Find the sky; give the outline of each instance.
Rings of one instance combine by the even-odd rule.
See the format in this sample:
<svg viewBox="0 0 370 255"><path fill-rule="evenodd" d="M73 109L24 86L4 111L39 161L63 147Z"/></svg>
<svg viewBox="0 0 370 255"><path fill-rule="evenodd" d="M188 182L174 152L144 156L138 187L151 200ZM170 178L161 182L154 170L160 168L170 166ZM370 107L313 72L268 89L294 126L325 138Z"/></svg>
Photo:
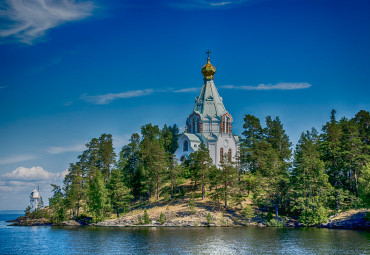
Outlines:
<svg viewBox="0 0 370 255"><path fill-rule="evenodd" d="M91 0L2 0L0 7L0 210L22 210L28 205L30 192L38 186L45 202L51 195L50 183L61 184L70 163L75 162L89 141L105 133L112 134L116 153L127 143L132 133L139 132L142 125L149 123L160 126L177 124L183 130L186 119L193 109L194 99L198 94L203 83L201 68L206 62L206 51L210 48L211 63L216 67L215 82L226 108L234 118L233 133L241 136L244 115L251 114L260 118L263 125L266 116L279 117L292 143L296 144L301 133L314 127L319 131L329 118L332 109L337 110L337 118L351 118L360 110L370 110L370 1L318 0L161 0L156 1L132 0L95 1Z"/></svg>

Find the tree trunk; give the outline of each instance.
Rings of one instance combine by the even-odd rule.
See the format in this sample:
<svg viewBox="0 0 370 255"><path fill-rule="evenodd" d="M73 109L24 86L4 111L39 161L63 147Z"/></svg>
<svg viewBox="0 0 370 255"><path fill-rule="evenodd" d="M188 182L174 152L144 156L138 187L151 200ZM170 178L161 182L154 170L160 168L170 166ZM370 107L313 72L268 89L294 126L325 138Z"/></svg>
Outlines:
<svg viewBox="0 0 370 255"><path fill-rule="evenodd" d="M157 175L156 188L157 196L156 197L158 201L159 199L159 175Z"/></svg>
<svg viewBox="0 0 370 255"><path fill-rule="evenodd" d="M205 186L203 182L202 185L202 201L205 197Z"/></svg>
<svg viewBox="0 0 370 255"><path fill-rule="evenodd" d="M117 208L116 214L117 212L117 218L119 218L119 209Z"/></svg>
<svg viewBox="0 0 370 255"><path fill-rule="evenodd" d="M278 196L276 193L275 207L275 213L276 219L277 221L279 217L278 216Z"/></svg>

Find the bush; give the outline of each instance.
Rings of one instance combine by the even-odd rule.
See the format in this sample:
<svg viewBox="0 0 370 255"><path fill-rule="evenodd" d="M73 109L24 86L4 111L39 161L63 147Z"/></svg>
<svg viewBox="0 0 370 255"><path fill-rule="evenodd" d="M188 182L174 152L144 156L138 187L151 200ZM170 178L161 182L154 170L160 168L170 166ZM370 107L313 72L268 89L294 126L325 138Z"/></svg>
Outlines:
<svg viewBox="0 0 370 255"><path fill-rule="evenodd" d="M213 216L209 213L206 215L206 219L208 224L212 224L214 220Z"/></svg>
<svg viewBox="0 0 370 255"><path fill-rule="evenodd" d="M328 210L321 206L314 210L308 210L302 213L300 217L299 216L299 221L303 224L307 226L317 225L319 224L326 223L328 219Z"/></svg>
<svg viewBox="0 0 370 255"><path fill-rule="evenodd" d="M256 216L254 210L251 205L247 205L243 210L242 212L243 214L250 223L250 221L251 219Z"/></svg>
<svg viewBox="0 0 370 255"><path fill-rule="evenodd" d="M143 218L144 224L150 224L151 222L149 216L149 214L148 214L146 209L145 208Z"/></svg>
<svg viewBox="0 0 370 255"><path fill-rule="evenodd" d="M159 223L162 224L164 224L166 221L166 217L164 213L162 211L159 218Z"/></svg>
<svg viewBox="0 0 370 255"><path fill-rule="evenodd" d="M271 220L267 222L267 226L270 227L284 227L284 222L280 220L275 219L271 219Z"/></svg>

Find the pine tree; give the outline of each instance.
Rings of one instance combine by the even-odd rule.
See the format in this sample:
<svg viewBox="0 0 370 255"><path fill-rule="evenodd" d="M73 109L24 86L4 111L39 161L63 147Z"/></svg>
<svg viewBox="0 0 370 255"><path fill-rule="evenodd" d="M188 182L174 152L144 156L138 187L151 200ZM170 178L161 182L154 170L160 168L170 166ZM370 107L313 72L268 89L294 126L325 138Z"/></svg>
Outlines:
<svg viewBox="0 0 370 255"><path fill-rule="evenodd" d="M225 154L223 159L220 163L220 167L216 173L219 173L214 176L219 183L219 192L221 192L221 195L224 201L224 207L227 211L229 198L234 195L234 194L238 189L237 190L238 178L238 169L234 166L234 162L233 162L229 159L227 154Z"/></svg>
<svg viewBox="0 0 370 255"><path fill-rule="evenodd" d="M49 200L49 207L51 211L51 221L54 223L58 223L62 222L65 218L65 203L64 196L60 187L54 184L50 184L53 188L53 195Z"/></svg>
<svg viewBox="0 0 370 255"><path fill-rule="evenodd" d="M93 221L97 222L103 219L106 215L106 213L110 211L110 203L108 195L108 191L105 186L103 174L99 171L97 171L92 178L89 183L88 198L87 205L88 203L88 208L90 212L93 216Z"/></svg>
<svg viewBox="0 0 370 255"><path fill-rule="evenodd" d="M302 133L301 137L296 147L294 159L294 165L291 176L290 196L290 203L291 209L295 215L298 215L301 222L307 225L318 224L322 223L327 220L327 212L329 208L329 199L333 191L332 187L328 181L328 177L325 172L325 165L321 158L319 149L320 143L319 136L316 130L313 128L310 132Z"/></svg>
<svg viewBox="0 0 370 255"><path fill-rule="evenodd" d="M116 163L116 155L114 151L113 144L112 135L110 134L103 134L99 137L98 142L98 155L99 159L98 160L99 168L101 171L104 177L104 183L106 184L109 178L111 169Z"/></svg>
<svg viewBox="0 0 370 255"><path fill-rule="evenodd" d="M363 205L367 208L370 208L370 163L369 163L365 166L364 166L359 177L359 196L362 200Z"/></svg>
<svg viewBox="0 0 370 255"><path fill-rule="evenodd" d="M80 163L75 164L71 163L67 174L64 179L64 188L66 200L66 204L70 206L73 212L73 216L78 217L80 211L82 200L86 199L85 198L86 187L85 182L84 173Z"/></svg>
<svg viewBox="0 0 370 255"><path fill-rule="evenodd" d="M131 142L127 145L123 146L123 147L119 155L118 167L123 173L123 177L126 185L130 190L135 199L139 199L141 195L142 187L141 188L142 178L142 172L141 170L142 166L142 162L140 154L140 137L138 133L134 133L129 140Z"/></svg>
<svg viewBox="0 0 370 255"><path fill-rule="evenodd" d="M119 218L119 210L123 208L123 210L127 208L133 196L134 195L130 194L130 189L126 187L124 183L123 182L123 175L121 171L117 169L113 169L111 173L111 176L109 180L108 188L110 199L113 209L115 209L117 214L117 218Z"/></svg>
<svg viewBox="0 0 370 255"><path fill-rule="evenodd" d="M209 182L209 172L211 167L213 163L212 159L209 155L209 151L205 146L203 143L201 143L198 150L194 152L189 155L189 159L191 174L191 178L196 182L194 183L198 183L201 185L202 199L206 198L205 197L205 188L206 186Z"/></svg>
<svg viewBox="0 0 370 255"><path fill-rule="evenodd" d="M143 173L144 177L143 179L144 183L141 183L146 186L146 188L149 194L149 198L156 192L156 198L158 201L161 186L164 179L163 175L166 169L166 156L164 150L159 141L156 137L148 133L143 139L140 145L141 151L141 156L143 163Z"/></svg>

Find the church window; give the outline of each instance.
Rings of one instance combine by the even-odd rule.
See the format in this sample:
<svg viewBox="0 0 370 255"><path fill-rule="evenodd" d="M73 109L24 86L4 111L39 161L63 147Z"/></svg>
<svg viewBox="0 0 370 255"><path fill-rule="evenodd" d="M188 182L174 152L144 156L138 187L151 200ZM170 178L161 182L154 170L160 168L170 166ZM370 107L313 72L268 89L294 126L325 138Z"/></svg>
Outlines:
<svg viewBox="0 0 370 255"><path fill-rule="evenodd" d="M221 148L220 151L220 162L223 162L223 155L224 157L223 152L223 148Z"/></svg>
<svg viewBox="0 0 370 255"><path fill-rule="evenodd" d="M186 139L183 143L183 151L188 151L188 142Z"/></svg>
<svg viewBox="0 0 370 255"><path fill-rule="evenodd" d="M193 129L193 133L196 133L195 121L193 117L192 121Z"/></svg>
<svg viewBox="0 0 370 255"><path fill-rule="evenodd" d="M231 162L232 160L232 151L230 148L228 151L228 161Z"/></svg>
<svg viewBox="0 0 370 255"><path fill-rule="evenodd" d="M229 119L230 118L226 117L226 133L229 133Z"/></svg>
<svg viewBox="0 0 370 255"><path fill-rule="evenodd" d="M183 155L180 159L181 162L184 163L186 159L185 155L184 157Z"/></svg>

